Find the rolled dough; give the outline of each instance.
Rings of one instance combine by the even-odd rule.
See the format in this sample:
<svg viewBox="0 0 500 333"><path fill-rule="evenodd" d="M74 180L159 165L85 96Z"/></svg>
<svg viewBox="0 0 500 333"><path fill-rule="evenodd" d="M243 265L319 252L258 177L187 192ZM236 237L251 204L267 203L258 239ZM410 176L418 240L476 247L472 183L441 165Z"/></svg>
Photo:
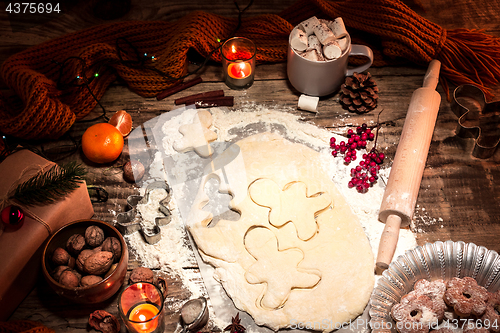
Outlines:
<svg viewBox="0 0 500 333"><path fill-rule="evenodd" d="M217 134L209 129L212 125L212 116L210 112L206 110L201 110L196 113L191 124L184 124L179 127L179 132L184 136L173 143L173 148L180 153L193 150L201 157L208 157L214 152L209 143L217 139Z"/></svg>
<svg viewBox="0 0 500 333"><path fill-rule="evenodd" d="M310 323L317 330L329 332L362 314L369 300L374 284L374 258L369 242L359 222L326 172L321 167L320 154L304 145L291 142L274 133L263 133L248 137L236 143L239 148L239 157L219 155L214 162L218 167L204 176L187 223L188 229L196 243L202 259L215 267L215 277L223 286L237 308L250 314L258 325L264 325L274 330L290 327L298 323ZM210 224L214 216L202 209L211 199L204 193L204 184L214 176L220 181L219 191L231 193L232 197L229 208L239 212L241 216L238 221L220 220L214 225Z"/></svg>

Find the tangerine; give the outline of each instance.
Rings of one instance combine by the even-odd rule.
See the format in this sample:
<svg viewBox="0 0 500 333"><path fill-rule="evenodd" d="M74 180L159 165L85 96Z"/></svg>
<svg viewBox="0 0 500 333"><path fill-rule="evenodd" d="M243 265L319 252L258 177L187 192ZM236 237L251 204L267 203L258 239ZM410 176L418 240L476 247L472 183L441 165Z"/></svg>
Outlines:
<svg viewBox="0 0 500 333"><path fill-rule="evenodd" d="M122 133L123 137L125 137L131 132L132 128L132 119L130 115L130 114L123 110L120 110L115 113L110 119L108 123L114 126Z"/></svg>
<svg viewBox="0 0 500 333"><path fill-rule="evenodd" d="M121 154L124 144L123 136L117 128L108 123L98 123L87 128L82 137L81 143L83 152L86 157L93 162L98 163L108 163L117 159Z"/></svg>

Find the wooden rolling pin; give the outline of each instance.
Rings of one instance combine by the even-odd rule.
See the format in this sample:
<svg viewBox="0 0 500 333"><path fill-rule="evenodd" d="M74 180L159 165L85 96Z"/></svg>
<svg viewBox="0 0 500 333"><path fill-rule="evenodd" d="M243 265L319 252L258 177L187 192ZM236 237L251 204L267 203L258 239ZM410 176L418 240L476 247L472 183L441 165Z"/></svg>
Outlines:
<svg viewBox="0 0 500 333"><path fill-rule="evenodd" d="M389 177L379 213L379 218L385 225L380 241L376 265L378 270L382 271L387 269L393 258L398 241L400 228L407 227L412 219L429 148L433 133L441 99L440 95L436 90L439 79L440 64L439 60L431 60L423 82L423 87L415 90L412 96Z"/></svg>

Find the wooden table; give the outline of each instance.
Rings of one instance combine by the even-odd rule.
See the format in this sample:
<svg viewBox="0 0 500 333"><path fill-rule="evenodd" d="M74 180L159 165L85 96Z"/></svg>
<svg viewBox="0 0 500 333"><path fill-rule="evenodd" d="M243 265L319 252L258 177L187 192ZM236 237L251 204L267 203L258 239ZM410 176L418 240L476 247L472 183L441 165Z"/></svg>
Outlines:
<svg viewBox="0 0 500 333"><path fill-rule="evenodd" d="M500 252L500 222L500 168L498 164L500 152L488 159L478 159L471 156L474 140L456 137L457 118L450 108L443 89L439 85L442 101L411 227L419 244L441 240L472 242ZM123 109L131 113L135 127L176 107L173 102L175 98L209 90L224 89L227 95L235 97L235 109L248 101L270 106L278 105L293 109L292 113L300 115L307 121L340 133L351 127L364 123L375 123L378 111L361 114L349 113L341 108L336 95L321 99L317 115L297 110L298 93L289 84L286 74L286 64L258 65L254 84L250 89L241 91L227 89L222 79L220 65L212 64L201 71L203 83L160 101L153 98L143 98L131 92L119 80L111 86L101 101L109 113ZM47 40L104 22L93 15L92 8L95 1L79 1L56 19L49 21L34 21L25 15L14 16L6 14L4 2L0 14L0 62L15 53ZM378 143L390 160L394 157L411 95L415 89L421 87L425 69L409 64L404 66L375 68L369 69L380 89L379 110L385 110L380 116L382 126ZM444 1L423 0L405 2L420 14L445 28L480 28L493 35L500 36L500 2L488 0L470 0ZM74 305L58 298L42 280L10 319L26 319L39 321L58 332L87 332L88 316L96 307ZM181 1L133 1L129 12L119 20L177 20L193 10L202 10L228 16L235 16L237 12L232 1L210 1L185 0ZM120 173L103 172L105 167L88 166L88 184L103 186L109 194L109 200L105 203L94 204L95 213L94 218L110 222L116 220L115 213L124 209L127 196L138 193L138 186L124 182ZM290 5L292 1L281 0L272 2L256 1L245 14L249 16L267 13L277 13ZM187 300L189 295L176 280L172 279L169 286L170 298L179 301ZM116 296L98 307L117 315ZM178 313L170 313L166 332L174 331L179 318ZM71 136L79 138L89 124L76 124L71 130ZM126 146L124 152L114 165L121 166L128 157ZM80 154L74 154L60 161L82 160ZM133 256L128 264L130 270L139 265ZM196 266L186 268L198 275ZM97 115L100 111L98 106L89 117Z"/></svg>

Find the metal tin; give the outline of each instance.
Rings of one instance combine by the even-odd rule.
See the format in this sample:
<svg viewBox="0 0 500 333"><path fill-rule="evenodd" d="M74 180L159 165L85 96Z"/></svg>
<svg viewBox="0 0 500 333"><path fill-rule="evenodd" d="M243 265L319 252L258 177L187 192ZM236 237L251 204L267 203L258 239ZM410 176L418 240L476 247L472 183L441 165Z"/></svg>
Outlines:
<svg viewBox="0 0 500 333"><path fill-rule="evenodd" d="M160 227L168 224L171 220L171 213L167 206L171 198L171 189L165 181L155 181L147 186L144 196L136 195L132 195L127 198L127 211L117 214L117 220L116 227L122 234L127 235L135 232L139 230L148 244L156 244L161 238L161 231ZM152 228L145 228L141 222L142 218L136 208L138 204L148 203L149 199L149 193L155 189L165 189L167 193L167 196L159 202L159 211L162 215L155 218L154 225Z"/></svg>
<svg viewBox="0 0 500 333"><path fill-rule="evenodd" d="M484 247L470 243L449 241L443 242L439 241L434 243L428 243L408 251L392 262L388 269L384 271L373 292L370 301L370 326L373 333L385 332L396 332L396 324L392 319L390 313L392 306L400 301L401 297L411 291L416 281L426 279L430 281L438 279L448 280L453 277L463 278L467 276L476 279L479 285L483 286L492 293L500 288L500 259L497 253Z"/></svg>

